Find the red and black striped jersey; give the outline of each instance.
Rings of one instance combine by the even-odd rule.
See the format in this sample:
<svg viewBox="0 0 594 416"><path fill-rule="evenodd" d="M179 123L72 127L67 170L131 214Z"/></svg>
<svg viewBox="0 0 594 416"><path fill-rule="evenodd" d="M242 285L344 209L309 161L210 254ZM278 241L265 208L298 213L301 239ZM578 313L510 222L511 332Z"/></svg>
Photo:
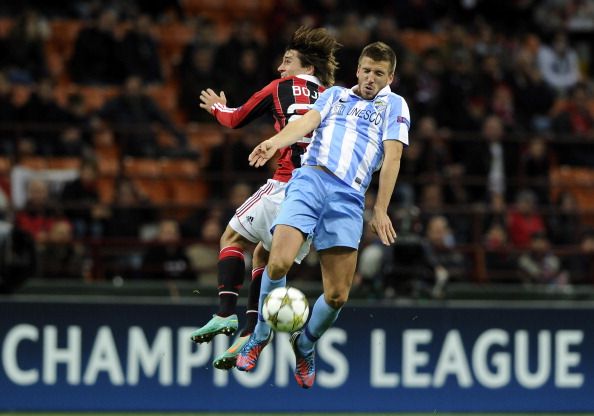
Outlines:
<svg viewBox="0 0 594 416"><path fill-rule="evenodd" d="M304 114L317 99L319 95L324 89L317 78L309 75L298 75L275 80L259 91L253 94L242 106L235 108L229 108L220 104L215 104L213 108L213 114L221 125L232 128L239 128L265 114L271 114L275 121L274 127L278 133L288 122ZM292 172L299 163L299 157L311 139L306 136L295 145L281 149L277 168L272 179L287 182L290 178Z"/></svg>

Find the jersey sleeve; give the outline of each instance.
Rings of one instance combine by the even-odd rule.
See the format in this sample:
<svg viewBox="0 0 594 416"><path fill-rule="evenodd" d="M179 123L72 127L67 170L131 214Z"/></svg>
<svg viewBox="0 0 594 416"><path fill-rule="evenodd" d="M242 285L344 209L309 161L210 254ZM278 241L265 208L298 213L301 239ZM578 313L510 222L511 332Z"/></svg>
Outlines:
<svg viewBox="0 0 594 416"><path fill-rule="evenodd" d="M230 108L218 103L213 106L213 114L219 123L224 126L232 128L239 128L247 124L261 116L267 113L273 104L273 95L278 83L277 81L273 81L265 87L252 95L242 106L235 108Z"/></svg>
<svg viewBox="0 0 594 416"><path fill-rule="evenodd" d="M390 104L387 109L386 127L382 137L382 141L387 140L396 140L401 141L404 145L408 145L409 143L410 115L409 108L403 97L396 96L390 100Z"/></svg>
<svg viewBox="0 0 594 416"><path fill-rule="evenodd" d="M337 87L331 87L323 92L312 106L311 108L319 112L322 120L328 115L331 109L332 105L339 90Z"/></svg>

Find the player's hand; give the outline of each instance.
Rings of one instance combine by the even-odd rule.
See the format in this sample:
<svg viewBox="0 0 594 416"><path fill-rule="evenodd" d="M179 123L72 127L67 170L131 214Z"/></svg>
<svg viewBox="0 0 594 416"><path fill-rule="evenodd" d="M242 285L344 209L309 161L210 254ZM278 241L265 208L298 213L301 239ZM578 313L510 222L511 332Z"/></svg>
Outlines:
<svg viewBox="0 0 594 416"><path fill-rule="evenodd" d="M248 158L250 166L259 167L263 166L264 164L274 156L278 149L276 145L273 141L269 139L257 145L251 153Z"/></svg>
<svg viewBox="0 0 594 416"><path fill-rule="evenodd" d="M378 235L381 241L384 245L388 246L395 243L397 235L394 229L391 221L389 217L385 211L374 210L373 216L369 224L373 232Z"/></svg>
<svg viewBox="0 0 594 416"><path fill-rule="evenodd" d="M211 89L210 88L201 91L200 98L201 102L200 107L205 110L212 114L212 108L217 102L225 106L226 106L227 100L224 92L222 90L219 96Z"/></svg>

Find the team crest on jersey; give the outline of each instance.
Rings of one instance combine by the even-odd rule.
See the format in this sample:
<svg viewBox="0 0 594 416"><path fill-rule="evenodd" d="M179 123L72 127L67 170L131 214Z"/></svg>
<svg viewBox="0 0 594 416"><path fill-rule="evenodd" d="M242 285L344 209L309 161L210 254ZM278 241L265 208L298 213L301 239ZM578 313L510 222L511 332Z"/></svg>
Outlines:
<svg viewBox="0 0 594 416"><path fill-rule="evenodd" d="M387 105L388 104L384 101L380 99L379 99L375 101L374 101L373 105L378 111L382 111Z"/></svg>

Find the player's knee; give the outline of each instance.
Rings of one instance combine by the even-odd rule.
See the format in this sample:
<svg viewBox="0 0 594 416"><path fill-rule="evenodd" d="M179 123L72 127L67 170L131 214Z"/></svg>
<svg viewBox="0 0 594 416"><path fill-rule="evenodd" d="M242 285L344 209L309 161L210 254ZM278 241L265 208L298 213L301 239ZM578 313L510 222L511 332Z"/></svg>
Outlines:
<svg viewBox="0 0 594 416"><path fill-rule="evenodd" d="M223 233L220 239L220 247L222 248L232 246L238 246L244 249L241 235L234 230L228 226Z"/></svg>
<svg viewBox="0 0 594 416"><path fill-rule="evenodd" d="M270 258L267 265L268 275L273 279L277 279L282 277L286 275L292 263L283 259L277 258Z"/></svg>
<svg viewBox="0 0 594 416"><path fill-rule="evenodd" d="M348 299L348 293L341 292L337 290L336 292L332 292L325 294L325 300L328 305L334 309L338 309L343 307L346 303Z"/></svg>

